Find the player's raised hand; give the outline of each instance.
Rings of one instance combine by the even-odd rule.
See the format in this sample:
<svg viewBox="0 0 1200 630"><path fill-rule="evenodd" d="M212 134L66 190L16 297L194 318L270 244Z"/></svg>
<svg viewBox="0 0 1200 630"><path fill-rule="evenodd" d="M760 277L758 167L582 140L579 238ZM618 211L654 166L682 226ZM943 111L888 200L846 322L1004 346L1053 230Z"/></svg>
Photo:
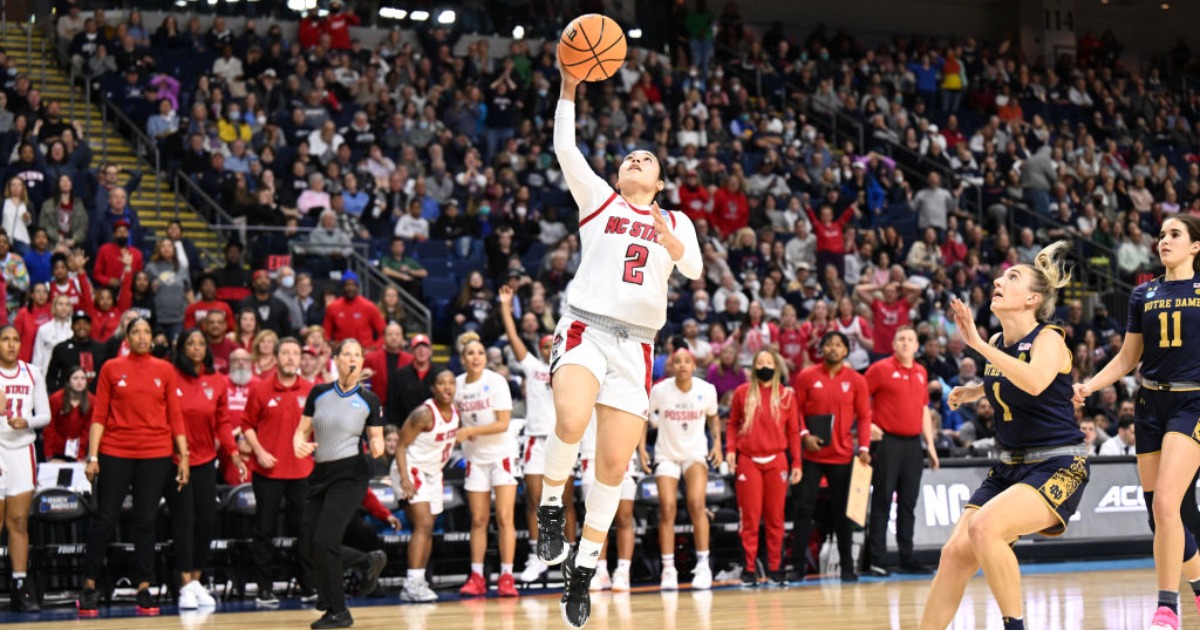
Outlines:
<svg viewBox="0 0 1200 630"><path fill-rule="evenodd" d="M673 233L670 227L663 217L662 212L657 203L653 202L651 209L651 213L654 223L656 235L656 242L665 248L673 261L678 261L683 257L685 250L683 243Z"/></svg>

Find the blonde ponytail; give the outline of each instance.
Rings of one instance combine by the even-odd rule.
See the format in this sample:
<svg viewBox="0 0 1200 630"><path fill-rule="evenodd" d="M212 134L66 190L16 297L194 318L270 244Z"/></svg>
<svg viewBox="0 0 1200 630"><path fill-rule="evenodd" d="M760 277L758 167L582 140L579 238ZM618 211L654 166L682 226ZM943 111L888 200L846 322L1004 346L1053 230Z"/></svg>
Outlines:
<svg viewBox="0 0 1200 630"><path fill-rule="evenodd" d="M1043 297L1037 307L1036 318L1039 322L1046 322L1053 316L1055 309L1059 290L1067 286L1071 279L1071 269L1065 268L1063 259L1070 245L1068 241L1060 240L1042 249L1036 256L1033 264L1034 274L1031 284L1031 290Z"/></svg>

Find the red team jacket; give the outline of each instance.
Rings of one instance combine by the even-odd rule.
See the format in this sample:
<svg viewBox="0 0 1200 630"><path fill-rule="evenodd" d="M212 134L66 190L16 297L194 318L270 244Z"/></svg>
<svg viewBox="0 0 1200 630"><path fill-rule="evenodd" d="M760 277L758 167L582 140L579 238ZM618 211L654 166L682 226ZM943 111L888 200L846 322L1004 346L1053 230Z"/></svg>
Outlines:
<svg viewBox="0 0 1200 630"><path fill-rule="evenodd" d="M314 465L312 458L297 459L294 454L292 439L300 420L305 403L313 384L302 378L298 377L291 387L284 387L275 376L258 382L250 391L241 425L244 432L250 429L256 430L259 444L278 460L276 465L269 469L262 468L254 456L248 457L248 465L254 473L275 479L297 479L309 477Z"/></svg>
<svg viewBox="0 0 1200 630"><path fill-rule="evenodd" d="M365 298L359 296L350 301L340 298L332 302L327 309L323 322L326 338L334 342L350 338L357 339L365 350L373 348L384 333L385 323L377 306Z"/></svg>
<svg viewBox="0 0 1200 630"><path fill-rule="evenodd" d="M770 388L765 386L760 388L760 399L751 428L745 433L740 432L746 420L744 413L747 394L751 385L745 382L735 390L731 401L725 448L727 454L736 454L740 457L767 457L787 451L792 456L792 467L799 467L801 460L799 429L795 392L785 387L781 393L777 415L771 412Z"/></svg>
<svg viewBox="0 0 1200 630"><path fill-rule="evenodd" d="M67 415L62 414L66 393L63 388L49 396L49 403L52 416L51 422L43 430L43 442L45 459L64 456L67 440L78 439L79 443L76 460L83 461L87 454L90 427L95 406L95 395L85 392L88 401L89 411L86 415L77 406Z"/></svg>
<svg viewBox="0 0 1200 630"><path fill-rule="evenodd" d="M834 418L831 442L816 452L805 452L805 457L817 463L834 464L848 464L855 454L851 434L851 419L855 418L860 445L869 447L871 419L871 411L868 386L865 378L847 366L843 366L836 375L830 375L823 363L808 367L797 374L792 381L796 394L801 436L808 434L804 420L807 416L833 414Z"/></svg>
<svg viewBox="0 0 1200 630"><path fill-rule="evenodd" d="M170 458L174 452L174 437L187 434L176 393L176 371L170 363L147 355L132 355L111 359L104 364L98 382L93 422L105 427L100 449L100 454L131 459Z"/></svg>
<svg viewBox="0 0 1200 630"><path fill-rule="evenodd" d="M229 420L226 376L219 374L207 373L195 378L179 373L176 382L176 390L187 431L190 450L190 465L197 466L210 463L217 458L217 442L229 454L236 452L237 448L233 433L233 426Z"/></svg>

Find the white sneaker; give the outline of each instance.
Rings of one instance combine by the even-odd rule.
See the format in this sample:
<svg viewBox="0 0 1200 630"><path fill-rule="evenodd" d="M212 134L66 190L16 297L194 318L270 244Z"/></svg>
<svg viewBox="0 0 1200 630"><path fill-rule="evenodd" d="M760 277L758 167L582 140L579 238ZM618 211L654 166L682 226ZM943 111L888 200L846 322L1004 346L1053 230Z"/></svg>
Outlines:
<svg viewBox="0 0 1200 630"><path fill-rule="evenodd" d="M661 582L661 589L665 591L671 591L678 590L678 570L674 567L671 567L662 569Z"/></svg>
<svg viewBox="0 0 1200 630"><path fill-rule="evenodd" d="M612 573L612 590L615 592L628 592L630 589L630 577L628 569L618 569Z"/></svg>
<svg viewBox="0 0 1200 630"><path fill-rule="evenodd" d="M436 602L438 598L437 594L431 589L425 580L406 579L400 595L401 601L421 603L427 603Z"/></svg>
<svg viewBox="0 0 1200 630"><path fill-rule="evenodd" d="M200 607L215 607L217 603L215 599L199 581L192 581L187 586L191 588Z"/></svg>
<svg viewBox="0 0 1200 630"><path fill-rule="evenodd" d="M193 610L198 608L199 604L194 590L192 587L192 581L180 588L178 600L178 608L181 610Z"/></svg>
<svg viewBox="0 0 1200 630"><path fill-rule="evenodd" d="M519 581L525 583L535 582L544 576L548 569L548 566L538 558L536 554L530 554L529 558L522 573L518 577Z"/></svg>
<svg viewBox="0 0 1200 630"><path fill-rule="evenodd" d="M598 569L596 573L593 577L590 583L589 590L594 591L598 591L609 590L613 585L608 572L607 569Z"/></svg>
<svg viewBox="0 0 1200 630"><path fill-rule="evenodd" d="M694 570L691 585L693 589L702 590L706 590L712 588L713 577L711 569L706 562L697 566Z"/></svg>

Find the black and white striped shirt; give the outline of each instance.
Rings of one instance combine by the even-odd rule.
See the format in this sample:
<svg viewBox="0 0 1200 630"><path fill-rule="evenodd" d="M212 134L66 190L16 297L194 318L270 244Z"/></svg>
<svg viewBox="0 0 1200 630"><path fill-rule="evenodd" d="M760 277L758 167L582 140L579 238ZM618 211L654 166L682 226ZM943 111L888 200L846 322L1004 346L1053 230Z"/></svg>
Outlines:
<svg viewBox="0 0 1200 630"><path fill-rule="evenodd" d="M336 383L327 383L314 386L306 401L303 414L312 418L314 440L318 445L313 456L317 463L332 462L362 454L361 438L366 426L383 426L379 400L375 394L357 385L348 392L342 391Z"/></svg>

